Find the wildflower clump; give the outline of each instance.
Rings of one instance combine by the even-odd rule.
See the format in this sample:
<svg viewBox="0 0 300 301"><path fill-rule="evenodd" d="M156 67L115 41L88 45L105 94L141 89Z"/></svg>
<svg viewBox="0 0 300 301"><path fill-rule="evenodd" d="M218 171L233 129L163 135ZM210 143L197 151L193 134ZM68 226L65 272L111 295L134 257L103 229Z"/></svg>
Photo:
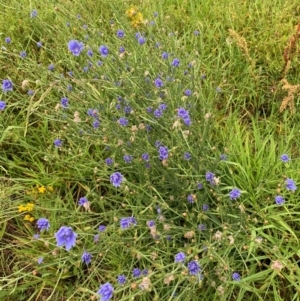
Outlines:
<svg viewBox="0 0 300 301"><path fill-rule="evenodd" d="M126 14L131 21L131 25L135 28L138 27L144 23L145 21L142 14L138 9L136 6L132 6L134 7L130 7L126 12Z"/></svg>

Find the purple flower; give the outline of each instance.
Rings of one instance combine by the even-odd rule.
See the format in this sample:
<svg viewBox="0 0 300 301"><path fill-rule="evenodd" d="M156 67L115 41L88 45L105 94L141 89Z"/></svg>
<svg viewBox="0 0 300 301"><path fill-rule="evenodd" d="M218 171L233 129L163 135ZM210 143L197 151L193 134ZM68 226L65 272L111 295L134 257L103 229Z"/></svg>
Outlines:
<svg viewBox="0 0 300 301"><path fill-rule="evenodd" d="M119 172L117 172L113 173L110 177L110 181L114 187L120 187L121 183L125 180L124 179L123 175Z"/></svg>
<svg viewBox="0 0 300 301"><path fill-rule="evenodd" d="M123 275L119 275L117 278L118 283L121 285L125 284L126 280L126 279L125 275L121 274Z"/></svg>
<svg viewBox="0 0 300 301"><path fill-rule="evenodd" d="M55 147L61 147L62 145L62 141L59 139L55 139L54 142Z"/></svg>
<svg viewBox="0 0 300 301"><path fill-rule="evenodd" d="M197 36L201 33L200 32L199 30L195 30L194 33L195 36Z"/></svg>
<svg viewBox="0 0 300 301"><path fill-rule="evenodd" d="M187 152L185 152L183 157L185 161L186 160L190 160L191 158L191 154Z"/></svg>
<svg viewBox="0 0 300 301"><path fill-rule="evenodd" d="M178 109L177 112L178 117L185 119L185 118L189 118L189 112L183 108L182 107Z"/></svg>
<svg viewBox="0 0 300 301"><path fill-rule="evenodd" d="M101 45L99 49L99 51L102 57L107 57L109 53L109 49L104 45Z"/></svg>
<svg viewBox="0 0 300 301"><path fill-rule="evenodd" d="M30 17L33 18L37 17L37 13L38 14L36 9L33 9L30 13Z"/></svg>
<svg viewBox="0 0 300 301"><path fill-rule="evenodd" d="M164 146L160 146L159 149L159 156L160 160L164 160L168 158L168 148Z"/></svg>
<svg viewBox="0 0 300 301"><path fill-rule="evenodd" d="M235 188L234 189L233 188L231 192L230 190L229 196L231 200L235 200L240 197L241 193L239 189Z"/></svg>
<svg viewBox="0 0 300 301"><path fill-rule="evenodd" d="M130 227L132 225L137 225L136 219L133 217L124 217L126 218L121 218L120 222L120 226L122 229L126 229Z"/></svg>
<svg viewBox="0 0 300 301"><path fill-rule="evenodd" d="M2 89L4 93L5 93L9 91L13 91L13 85L12 81L11 81L7 79L6 79L2 81Z"/></svg>
<svg viewBox="0 0 300 301"><path fill-rule="evenodd" d="M49 72L50 71L53 71L55 67L54 64L51 63L48 67Z"/></svg>
<svg viewBox="0 0 300 301"><path fill-rule="evenodd" d="M83 253L81 258L83 263L88 264L92 261L91 260L92 255L88 252L84 251L84 253Z"/></svg>
<svg viewBox="0 0 300 301"><path fill-rule="evenodd" d="M79 206L83 206L84 204L88 202L88 201L87 197L81 197L78 202Z"/></svg>
<svg viewBox="0 0 300 301"><path fill-rule="evenodd" d="M142 155L142 159L147 162L150 160L150 157L148 153L143 153Z"/></svg>
<svg viewBox="0 0 300 301"><path fill-rule="evenodd" d="M148 269L144 269L141 271L142 275L147 276L148 274Z"/></svg>
<svg viewBox="0 0 300 301"><path fill-rule="evenodd" d="M132 272L133 277L136 278L140 276L141 274L141 272L139 268L134 268Z"/></svg>
<svg viewBox="0 0 300 301"><path fill-rule="evenodd" d="M194 204L194 200L193 195L190 194L189 196L188 194L187 201L192 204L193 202Z"/></svg>
<svg viewBox="0 0 300 301"><path fill-rule="evenodd" d="M160 118L163 114L162 110L158 109L156 109L153 113L153 114L156 118Z"/></svg>
<svg viewBox="0 0 300 301"><path fill-rule="evenodd" d="M188 268L190 275L196 275L201 272L201 268L198 262L196 261L192 261L188 263Z"/></svg>
<svg viewBox="0 0 300 301"><path fill-rule="evenodd" d="M287 178L285 182L286 184L286 189L292 191L296 191L297 187L295 184L295 183L292 179L288 178Z"/></svg>
<svg viewBox="0 0 300 301"><path fill-rule="evenodd" d="M5 39L5 43L7 43L7 44L11 43L11 38L10 37L6 37Z"/></svg>
<svg viewBox="0 0 300 301"><path fill-rule="evenodd" d="M108 301L112 298L114 290L113 286L108 282L100 286L100 288L97 292L97 294L101 295L100 301Z"/></svg>
<svg viewBox="0 0 300 301"><path fill-rule="evenodd" d="M155 145L155 146L157 149L160 145L161 147L161 142L158 140L156 140Z"/></svg>
<svg viewBox="0 0 300 301"><path fill-rule="evenodd" d="M108 166L113 164L113 159L112 158L109 158L105 159L106 166L107 164Z"/></svg>
<svg viewBox="0 0 300 301"><path fill-rule="evenodd" d="M100 121L98 120L94 120L92 125L94 129L95 128L98 128L100 125Z"/></svg>
<svg viewBox="0 0 300 301"><path fill-rule="evenodd" d="M185 260L186 256L184 252L180 252L176 254L175 257L175 262L178 263L183 263Z"/></svg>
<svg viewBox="0 0 300 301"><path fill-rule="evenodd" d="M103 62L102 61L98 61L97 64L98 66L102 66L103 64Z"/></svg>
<svg viewBox="0 0 300 301"><path fill-rule="evenodd" d="M90 49L88 49L87 54L88 56L92 57L93 55L93 51Z"/></svg>
<svg viewBox="0 0 300 301"><path fill-rule="evenodd" d="M220 156L220 160L225 161L227 160L228 156L225 154L221 154Z"/></svg>
<svg viewBox="0 0 300 301"><path fill-rule="evenodd" d="M286 154L282 154L284 155L280 155L282 156L280 157L282 162L286 163L290 161L290 159L288 155Z"/></svg>
<svg viewBox="0 0 300 301"><path fill-rule="evenodd" d="M39 257L37 261L37 262L39 265L43 262L44 258L43 257Z"/></svg>
<svg viewBox="0 0 300 301"><path fill-rule="evenodd" d="M127 126L128 125L128 121L125 117L121 117L118 121L118 123L122 126Z"/></svg>
<svg viewBox="0 0 300 301"><path fill-rule="evenodd" d="M0 100L0 111L3 111L6 107L6 105L7 107L6 102Z"/></svg>
<svg viewBox="0 0 300 301"><path fill-rule="evenodd" d="M285 202L284 198L281 196L279 195L275 197L275 201L277 205L283 205Z"/></svg>
<svg viewBox="0 0 300 301"><path fill-rule="evenodd" d="M120 55L121 54L125 52L125 48L122 46L120 46L119 51Z"/></svg>
<svg viewBox="0 0 300 301"><path fill-rule="evenodd" d="M180 64L180 62L178 58L177 58L173 59L173 60L171 64L173 67L178 67Z"/></svg>
<svg viewBox="0 0 300 301"><path fill-rule="evenodd" d="M165 59L167 59L169 56L167 52L163 52L162 54L162 58Z"/></svg>
<svg viewBox="0 0 300 301"><path fill-rule="evenodd" d="M206 226L203 224L199 224L198 227L199 230L202 231L206 230Z"/></svg>
<svg viewBox="0 0 300 301"><path fill-rule="evenodd" d="M41 218L37 220L36 224L39 230L41 231L45 230L48 231L50 227L50 224L48 219L44 218Z"/></svg>
<svg viewBox="0 0 300 301"><path fill-rule="evenodd" d="M155 86L158 88L162 88L164 86L163 82L160 78L156 78L154 82Z"/></svg>
<svg viewBox="0 0 300 301"><path fill-rule="evenodd" d="M125 36L125 34L123 30L117 30L117 33L116 34L118 38L124 38Z"/></svg>
<svg viewBox="0 0 300 301"><path fill-rule="evenodd" d="M145 44L146 40L143 36L140 36L138 39L138 43L141 45Z"/></svg>
<svg viewBox="0 0 300 301"><path fill-rule="evenodd" d="M163 103L159 105L159 109L164 111L165 110L167 109L167 105L164 103Z"/></svg>
<svg viewBox="0 0 300 301"><path fill-rule="evenodd" d="M197 189L202 189L203 188L203 184L201 183L197 183L196 186Z"/></svg>
<svg viewBox="0 0 300 301"><path fill-rule="evenodd" d="M133 157L134 156L130 155L127 154L123 156L123 159L125 163L131 163L133 158Z"/></svg>
<svg viewBox="0 0 300 301"><path fill-rule="evenodd" d="M68 98L64 97L65 98L61 98L61 105L63 108L67 108L69 105L68 100L69 102Z"/></svg>
<svg viewBox="0 0 300 301"><path fill-rule="evenodd" d="M148 221L147 222L148 227L152 227L155 226L155 222L152 220Z"/></svg>
<svg viewBox="0 0 300 301"><path fill-rule="evenodd" d="M37 41L37 46L38 48L42 47L42 42L40 40L38 43Z"/></svg>
<svg viewBox="0 0 300 301"><path fill-rule="evenodd" d="M81 52L84 48L84 47L83 43L76 40L70 40L68 43L68 48L71 53L75 56L79 56Z"/></svg>
<svg viewBox="0 0 300 301"><path fill-rule="evenodd" d="M40 235L38 234L34 234L33 237L33 239L39 239L40 237Z"/></svg>
<svg viewBox="0 0 300 301"><path fill-rule="evenodd" d="M186 125L189 126L191 125L191 121L189 117L185 118L183 120Z"/></svg>
<svg viewBox="0 0 300 301"><path fill-rule="evenodd" d="M207 172L206 175L206 179L211 185L214 181L215 174L211 172Z"/></svg>
<svg viewBox="0 0 300 301"><path fill-rule="evenodd" d="M32 90L28 90L27 94L30 96L34 95L34 91Z"/></svg>
<svg viewBox="0 0 300 301"><path fill-rule="evenodd" d="M193 93L192 92L190 89L186 89L184 92L184 95L189 96Z"/></svg>
<svg viewBox="0 0 300 301"><path fill-rule="evenodd" d="M105 225L99 225L98 230L98 231L103 232L105 231L106 227Z"/></svg>
<svg viewBox="0 0 300 301"><path fill-rule="evenodd" d="M241 279L241 277L239 273L235 272L232 274L232 280L235 281L240 281Z"/></svg>
<svg viewBox="0 0 300 301"><path fill-rule="evenodd" d="M209 205L205 204L202 205L202 210L204 211L208 211L209 209Z"/></svg>
<svg viewBox="0 0 300 301"><path fill-rule="evenodd" d="M68 251L73 247L76 245L76 241L77 235L73 230L71 227L63 226L55 233L56 240L57 242L57 246L60 247L64 245L65 245L67 251Z"/></svg>
<svg viewBox="0 0 300 301"><path fill-rule="evenodd" d="M95 234L97 235L94 235L94 243L97 243L99 240L100 235L99 234Z"/></svg>

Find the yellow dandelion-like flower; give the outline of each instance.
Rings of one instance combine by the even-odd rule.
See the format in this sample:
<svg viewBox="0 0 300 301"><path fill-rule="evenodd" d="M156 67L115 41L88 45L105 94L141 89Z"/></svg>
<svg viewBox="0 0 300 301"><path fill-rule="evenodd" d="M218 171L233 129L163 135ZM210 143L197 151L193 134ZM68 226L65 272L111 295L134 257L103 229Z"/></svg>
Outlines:
<svg viewBox="0 0 300 301"><path fill-rule="evenodd" d="M18 207L18 211L21 212L27 211L27 207L23 205L19 205Z"/></svg>
<svg viewBox="0 0 300 301"><path fill-rule="evenodd" d="M30 214L26 214L24 218L25 221L33 222L34 220L34 216L33 218Z"/></svg>
<svg viewBox="0 0 300 301"><path fill-rule="evenodd" d="M130 8L126 11L126 15L131 18L133 18L137 12L137 6L136 8L135 6Z"/></svg>
<svg viewBox="0 0 300 301"><path fill-rule="evenodd" d="M42 187L37 187L38 192L42 194L45 193L46 189L44 186L40 186Z"/></svg>
<svg viewBox="0 0 300 301"><path fill-rule="evenodd" d="M34 204L32 203L27 203L26 207L28 212L32 211L34 207Z"/></svg>

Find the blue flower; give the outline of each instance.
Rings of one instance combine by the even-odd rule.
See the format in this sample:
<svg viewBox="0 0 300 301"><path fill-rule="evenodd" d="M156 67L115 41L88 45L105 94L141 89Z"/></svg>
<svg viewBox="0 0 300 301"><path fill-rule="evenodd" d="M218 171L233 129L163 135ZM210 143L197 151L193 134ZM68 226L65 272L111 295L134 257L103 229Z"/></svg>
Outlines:
<svg viewBox="0 0 300 301"><path fill-rule="evenodd" d="M199 224L198 227L199 230L202 231L206 230L206 226L203 224Z"/></svg>
<svg viewBox="0 0 300 301"><path fill-rule="evenodd" d="M200 273L201 272L201 268L198 262L196 261L192 261L188 263L188 268L190 275L196 275Z"/></svg>
<svg viewBox="0 0 300 301"><path fill-rule="evenodd" d="M3 111L6 107L6 105L7 107L6 102L0 100L0 111Z"/></svg>
<svg viewBox="0 0 300 301"><path fill-rule="evenodd" d="M286 184L286 189L292 191L296 191L297 187L295 184L295 183L292 179L288 178L287 178L285 182Z"/></svg>
<svg viewBox="0 0 300 301"><path fill-rule="evenodd" d="M81 197L78 202L79 206L83 206L84 204L88 202L88 201L87 197Z"/></svg>
<svg viewBox="0 0 300 301"><path fill-rule="evenodd" d="M81 258L83 263L88 264L92 261L91 260L92 255L88 252L84 251L84 253L83 253Z"/></svg>
<svg viewBox="0 0 300 301"><path fill-rule="evenodd" d="M159 156L160 160L164 160L168 158L168 148L164 146L160 146L159 149Z"/></svg>
<svg viewBox="0 0 300 301"><path fill-rule="evenodd" d="M37 220L36 224L39 230L41 231L45 230L48 231L50 227L50 224L48 219L44 218L41 218Z"/></svg>
<svg viewBox="0 0 300 301"><path fill-rule="evenodd" d="M28 90L27 94L30 96L34 95L34 91L32 90Z"/></svg>
<svg viewBox="0 0 300 301"><path fill-rule="evenodd" d="M55 233L56 240L57 242L57 246L60 247L64 245L65 245L67 251L68 251L73 247L76 245L76 241L77 235L73 230L71 227L63 226Z"/></svg>
<svg viewBox="0 0 300 301"><path fill-rule="evenodd" d="M290 161L290 159L288 155L286 154L282 154L284 155L280 155L282 156L280 157L282 162L286 163Z"/></svg>
<svg viewBox="0 0 300 301"><path fill-rule="evenodd" d="M148 227L150 227L150 228L154 226L155 226L155 222L152 220L148 221L147 222Z"/></svg>
<svg viewBox="0 0 300 301"><path fill-rule="evenodd" d="M228 156L225 154L221 154L220 156L220 160L225 161L227 160Z"/></svg>
<svg viewBox="0 0 300 301"><path fill-rule="evenodd" d="M160 118L163 114L162 110L158 109L156 109L153 113L156 118Z"/></svg>
<svg viewBox="0 0 300 301"><path fill-rule="evenodd" d="M185 260L186 256L184 252L180 252L176 254L175 257L175 262L178 263L183 263Z"/></svg>
<svg viewBox="0 0 300 301"><path fill-rule="evenodd" d="M132 272L133 277L136 278L140 276L141 274L141 272L139 268L134 268Z"/></svg>
<svg viewBox="0 0 300 301"><path fill-rule="evenodd" d="M177 113L178 117L182 118L183 119L189 118L189 112L183 108L182 107L178 109L177 108Z"/></svg>
<svg viewBox="0 0 300 301"><path fill-rule="evenodd" d="M215 174L211 172L207 172L206 175L206 180L212 184L214 180Z"/></svg>
<svg viewBox="0 0 300 301"><path fill-rule="evenodd" d="M154 82L155 86L158 88L162 88L164 86L163 82L160 78L156 78Z"/></svg>
<svg viewBox="0 0 300 301"><path fill-rule="evenodd" d="M83 43L76 40L70 40L68 44L68 48L71 53L75 56L79 56L81 52L84 48L84 47Z"/></svg>
<svg viewBox="0 0 300 301"><path fill-rule="evenodd" d="M39 257L37 261L38 264L41 264L43 262L44 258L43 257Z"/></svg>
<svg viewBox="0 0 300 301"><path fill-rule="evenodd" d="M193 93L192 92L190 89L186 89L184 92L184 95L189 96Z"/></svg>
<svg viewBox="0 0 300 301"><path fill-rule="evenodd" d="M150 160L150 157L148 153L143 153L142 155L142 159L147 162Z"/></svg>
<svg viewBox="0 0 300 301"><path fill-rule="evenodd" d="M118 38L124 38L125 36L125 35L124 31L119 29L119 31L118 29L116 34Z"/></svg>
<svg viewBox="0 0 300 301"><path fill-rule="evenodd" d="M33 18L37 17L37 13L38 14L36 9L33 9L30 13L30 17Z"/></svg>
<svg viewBox="0 0 300 301"><path fill-rule="evenodd" d="M140 36L138 39L138 43L141 45L145 44L146 40L144 37Z"/></svg>
<svg viewBox="0 0 300 301"><path fill-rule="evenodd" d="M107 57L109 53L109 49L104 45L101 45L99 49L99 51L102 57Z"/></svg>
<svg viewBox="0 0 300 301"><path fill-rule="evenodd" d="M106 227L105 225L99 225L98 230L98 231L103 232L105 231Z"/></svg>
<svg viewBox="0 0 300 301"><path fill-rule="evenodd" d="M22 51L20 54L21 59L22 58L25 58L27 55L25 51Z"/></svg>
<svg viewBox="0 0 300 301"><path fill-rule="evenodd" d="M279 195L275 197L275 201L277 205L283 205L285 202L284 198L281 196Z"/></svg>
<svg viewBox="0 0 300 301"><path fill-rule="evenodd" d="M126 229L130 227L132 225L137 225L136 219L133 217L124 217L126 218L121 218L120 222L120 226L122 229Z"/></svg>
<svg viewBox="0 0 300 301"><path fill-rule="evenodd" d="M113 164L113 159L111 158L106 158L105 161L106 165L108 165L108 166Z"/></svg>
<svg viewBox="0 0 300 301"><path fill-rule="evenodd" d="M93 51L90 49L88 49L87 54L88 56L92 57L93 55Z"/></svg>
<svg viewBox="0 0 300 301"><path fill-rule="evenodd" d="M173 59L172 63L171 63L173 67L178 67L180 64L180 62L178 58L174 58L176 59Z"/></svg>
<svg viewBox="0 0 300 301"><path fill-rule="evenodd" d="M198 189L202 189L203 188L203 184L199 182L199 183L196 184L196 188Z"/></svg>
<svg viewBox="0 0 300 301"><path fill-rule="evenodd" d="M64 98L66 97L62 98L61 99L61 105L63 108L67 108L69 105L68 100L69 102L68 98Z"/></svg>
<svg viewBox="0 0 300 301"><path fill-rule="evenodd" d="M123 159L125 163L131 163L133 159L133 157L134 156L130 155L127 154L123 156Z"/></svg>
<svg viewBox="0 0 300 301"><path fill-rule="evenodd" d="M235 281L240 281L241 279L241 277L239 273L235 272L232 274L232 280Z"/></svg>
<svg viewBox="0 0 300 301"><path fill-rule="evenodd" d="M202 205L202 210L204 211L208 211L209 209L209 205L205 204Z"/></svg>
<svg viewBox="0 0 300 301"><path fill-rule="evenodd" d="M7 79L6 79L2 81L2 89L4 93L5 93L9 91L13 91L13 85L12 81L11 81Z"/></svg>
<svg viewBox="0 0 300 301"><path fill-rule="evenodd" d="M119 54L120 52L121 54L125 52L125 48L122 46L120 46L119 50Z"/></svg>
<svg viewBox="0 0 300 301"><path fill-rule="evenodd" d="M192 204L193 202L194 204L194 199L193 195L190 194L189 196L188 194L187 201Z"/></svg>
<svg viewBox="0 0 300 301"><path fill-rule="evenodd" d="M201 33L200 32L199 30L195 30L194 33L195 36L197 36Z"/></svg>
<svg viewBox="0 0 300 301"><path fill-rule="evenodd" d="M117 172L113 173L110 177L110 180L113 186L116 187L120 187L121 183L125 180L124 179L123 175L119 172Z"/></svg>
<svg viewBox="0 0 300 301"><path fill-rule="evenodd" d="M125 117L121 117L118 121L118 123L122 126L127 126L128 125L128 121Z"/></svg>
<svg viewBox="0 0 300 301"><path fill-rule="evenodd" d="M11 43L11 38L10 37L6 37L5 39L5 43L7 43L7 44Z"/></svg>
<svg viewBox="0 0 300 301"><path fill-rule="evenodd" d="M118 283L121 285L125 284L126 280L126 279L125 275L121 274L123 275L119 275L117 278Z"/></svg>
<svg viewBox="0 0 300 301"><path fill-rule="evenodd" d="M240 197L241 193L239 189L235 188L234 189L233 188L231 192L230 190L229 196L231 200L235 200Z"/></svg>
<svg viewBox="0 0 300 301"><path fill-rule="evenodd" d="M113 286L108 282L100 286L100 288L97 292L97 294L101 295L100 301L108 301L112 298L114 290Z"/></svg>
<svg viewBox="0 0 300 301"><path fill-rule="evenodd" d="M187 152L185 152L183 158L184 156L184 160L190 160L191 158L191 154Z"/></svg>
<svg viewBox="0 0 300 301"><path fill-rule="evenodd" d="M169 56L167 52L163 52L162 54L162 58L165 59L167 59Z"/></svg>
<svg viewBox="0 0 300 301"><path fill-rule="evenodd" d="M54 142L55 147L61 147L62 145L62 141L59 139L55 139Z"/></svg>
<svg viewBox="0 0 300 301"><path fill-rule="evenodd" d="M49 72L50 71L53 71L55 67L54 64L51 63L48 67Z"/></svg>
<svg viewBox="0 0 300 301"><path fill-rule="evenodd" d="M42 42L40 40L38 43L37 41L37 46L38 48L42 47Z"/></svg>

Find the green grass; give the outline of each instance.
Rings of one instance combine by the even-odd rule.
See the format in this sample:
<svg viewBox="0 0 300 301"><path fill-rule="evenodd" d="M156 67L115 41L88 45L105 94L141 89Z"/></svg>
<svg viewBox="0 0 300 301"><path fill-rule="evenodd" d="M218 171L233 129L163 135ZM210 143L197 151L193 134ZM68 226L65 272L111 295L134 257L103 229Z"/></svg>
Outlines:
<svg viewBox="0 0 300 301"><path fill-rule="evenodd" d="M9 0L1 2L0 37L0 80L9 79L14 83L13 91L1 92L0 99L8 105L0 113L0 299L6 301L55 300L60 301L100 300L99 287L108 282L115 288L111 300L209 300L299 300L299 193L286 190L286 178L299 183L299 97L295 97L295 115L287 110L279 114L280 104L286 95L280 85L284 63L283 52L297 25L300 6L295 2L277 1L194 1L190 0L142 1L48 1L44 4L34 1ZM76 245L69 250L58 246L55 235L62 225L70 227L77 233ZM293 57L286 78L291 85L300 84L299 54ZM144 22L135 29L125 11L134 6L142 14ZM68 50L69 40L83 41L84 48L78 57ZM116 171L121 172L125 180L118 189L113 186L109 177ZM176 115L179 108L187 109L192 123L189 127ZM120 229L120 219L132 216L138 223L127 229ZM201 273L190 275L187 264L195 259L201 266ZM160 161L157 141L169 149L168 159ZM37 222L42 217L50 221L49 231L38 231ZM134 268L147 269L149 274L135 278L132 274ZM174 255L184 251L186 258L184 264L174 262ZM237 200L230 200L229 193L236 187L242 192ZM102 58L98 50L101 44L109 47L109 55ZM90 264L81 261L84 250L92 255ZM162 105L167 105L159 119L152 113ZM86 196L89 202L86 208L78 204L79 198ZM147 40L140 46L135 35L138 31ZM274 203L277 195L284 196L285 202L282 206ZM280 159L281 154L288 154L292 161L284 164ZM163 88L157 88L153 82L159 77L164 82ZM215 174L213 184L206 180L207 171ZM117 277L123 274L127 279L124 285L118 284ZM125 116L129 125L122 127L117 121ZM67 109L61 106L63 96L70 100ZM116 37L117 29L124 29L124 39ZM240 273L241 281L231 280L234 272ZM124 155L133 155L131 164L124 161ZM174 58L181 60L178 67L171 66ZM55 147L54 139L61 139L62 147ZM142 159L143 153L149 153L149 163ZM37 10L37 18L29 17L33 9ZM191 156L191 160L183 160L187 151ZM107 226L103 232L97 230L101 224ZM107 158L114 160L112 166L105 163ZM193 93L189 96L183 95L186 88ZM168 59L161 58L164 51L170 55ZM118 53L121 46L125 47L125 54ZM93 50L93 56L87 56L87 49ZM155 227L148 227L149 221L155 221ZM247 42L243 49L240 45L243 38ZM54 64L54 71L47 70L50 64ZM26 58L19 57L22 51L26 52ZM4 42L6 37L11 37L11 43ZM198 225L204 225L206 230L199 230ZM33 211L29 210L28 204L33 204ZM95 120L101 123L93 127ZM191 205L187 198L195 200ZM204 187L197 189L199 182Z"/></svg>

